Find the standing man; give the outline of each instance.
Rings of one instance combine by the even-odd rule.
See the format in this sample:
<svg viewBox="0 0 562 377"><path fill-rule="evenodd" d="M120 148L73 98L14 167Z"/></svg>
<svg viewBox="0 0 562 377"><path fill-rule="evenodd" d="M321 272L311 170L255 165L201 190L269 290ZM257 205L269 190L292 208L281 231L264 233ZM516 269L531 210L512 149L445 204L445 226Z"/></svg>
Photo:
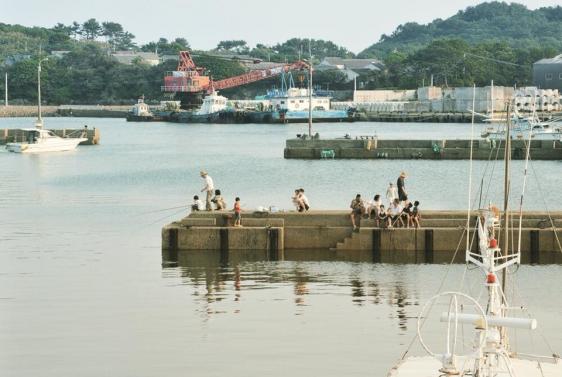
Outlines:
<svg viewBox="0 0 562 377"><path fill-rule="evenodd" d="M206 192L206 210L208 211L212 211L211 199L214 191L214 184L212 179L208 174L206 171L202 170L199 175L204 179L205 183L205 185L201 192Z"/></svg>
<svg viewBox="0 0 562 377"><path fill-rule="evenodd" d="M405 182L406 174L403 170L400 174L399 178L397 180L398 198L400 202L404 202L404 206L405 205L408 199L406 190L405 189Z"/></svg>
<svg viewBox="0 0 562 377"><path fill-rule="evenodd" d="M390 181L389 185L388 189L387 187L386 197L389 203L389 207L391 206L394 201L394 199L398 198L398 192L395 186Z"/></svg>

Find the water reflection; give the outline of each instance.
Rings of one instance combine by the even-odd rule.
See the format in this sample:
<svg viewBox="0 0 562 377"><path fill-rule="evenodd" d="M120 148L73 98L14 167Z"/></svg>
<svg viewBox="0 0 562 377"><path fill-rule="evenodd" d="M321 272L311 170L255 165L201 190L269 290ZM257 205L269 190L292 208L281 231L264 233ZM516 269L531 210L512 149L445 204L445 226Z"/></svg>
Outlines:
<svg viewBox="0 0 562 377"><path fill-rule="evenodd" d="M188 288L198 305L196 310L206 322L214 315L228 313L239 314L241 309L236 305L246 300L256 300L252 292L259 291L273 292L281 290L289 292L289 297L271 298L269 300L291 300L294 304L294 315L306 315L306 309L317 296L328 295L349 296L352 304L359 307L372 306L382 306L388 308L388 316L396 323L400 333L405 333L410 323L415 317L407 308L419 305L416 288L408 285L404 282L400 273L400 266L368 263L371 257L370 253L360 252L340 255L331 251L299 252L285 253L283 261L269 261L266 251L245 251L231 251L227 258L219 251L163 251L162 258L163 276L167 278L179 278L182 284ZM380 280L378 275L382 273L388 275L389 269L397 269L396 278Z"/></svg>

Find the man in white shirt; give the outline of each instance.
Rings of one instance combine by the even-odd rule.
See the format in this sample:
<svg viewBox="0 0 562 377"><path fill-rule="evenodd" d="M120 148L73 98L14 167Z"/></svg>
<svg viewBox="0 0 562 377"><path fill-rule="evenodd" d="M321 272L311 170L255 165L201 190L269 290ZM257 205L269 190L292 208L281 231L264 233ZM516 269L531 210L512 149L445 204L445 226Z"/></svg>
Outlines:
<svg viewBox="0 0 562 377"><path fill-rule="evenodd" d="M206 210L208 211L212 211L211 199L214 191L214 184L212 178L208 175L206 171L200 171L200 176L204 179L205 183L205 185L201 192L206 192Z"/></svg>
<svg viewBox="0 0 562 377"><path fill-rule="evenodd" d="M392 184L394 183L389 183L389 187L387 188L386 197L387 198L389 202L389 206L392 206L392 204L394 201L394 199L398 198L398 192L397 188Z"/></svg>

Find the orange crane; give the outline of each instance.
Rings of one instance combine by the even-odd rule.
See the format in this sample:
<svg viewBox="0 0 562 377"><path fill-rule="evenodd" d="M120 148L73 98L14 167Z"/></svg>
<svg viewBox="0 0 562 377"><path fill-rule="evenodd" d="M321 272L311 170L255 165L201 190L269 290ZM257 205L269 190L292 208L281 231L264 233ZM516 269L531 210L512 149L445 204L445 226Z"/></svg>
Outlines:
<svg viewBox="0 0 562 377"><path fill-rule="evenodd" d="M294 63L286 64L281 63L276 67L265 69L253 70L238 76L231 77L216 81L213 81L211 77L205 74L205 68L196 66L189 51L180 51L179 56L179 63L176 71L168 72L164 79L164 85L160 88L164 92L174 93L179 97L182 102L182 108L193 108L200 104L204 95L217 90L225 89L247 84L279 75L283 72L287 72L291 70L302 70L308 68L308 64L302 61L298 61Z"/></svg>

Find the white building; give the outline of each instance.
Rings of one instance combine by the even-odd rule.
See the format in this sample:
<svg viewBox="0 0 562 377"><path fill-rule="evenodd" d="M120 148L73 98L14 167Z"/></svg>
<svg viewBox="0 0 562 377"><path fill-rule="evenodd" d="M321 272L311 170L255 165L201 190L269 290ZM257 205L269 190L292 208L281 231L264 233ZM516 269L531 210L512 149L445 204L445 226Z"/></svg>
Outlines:
<svg viewBox="0 0 562 377"><path fill-rule="evenodd" d="M134 61L138 60L139 61L144 64L147 64L153 66L160 64L160 59L158 55L154 53L150 52L123 51L116 51L110 55L120 63L128 65L132 65Z"/></svg>

